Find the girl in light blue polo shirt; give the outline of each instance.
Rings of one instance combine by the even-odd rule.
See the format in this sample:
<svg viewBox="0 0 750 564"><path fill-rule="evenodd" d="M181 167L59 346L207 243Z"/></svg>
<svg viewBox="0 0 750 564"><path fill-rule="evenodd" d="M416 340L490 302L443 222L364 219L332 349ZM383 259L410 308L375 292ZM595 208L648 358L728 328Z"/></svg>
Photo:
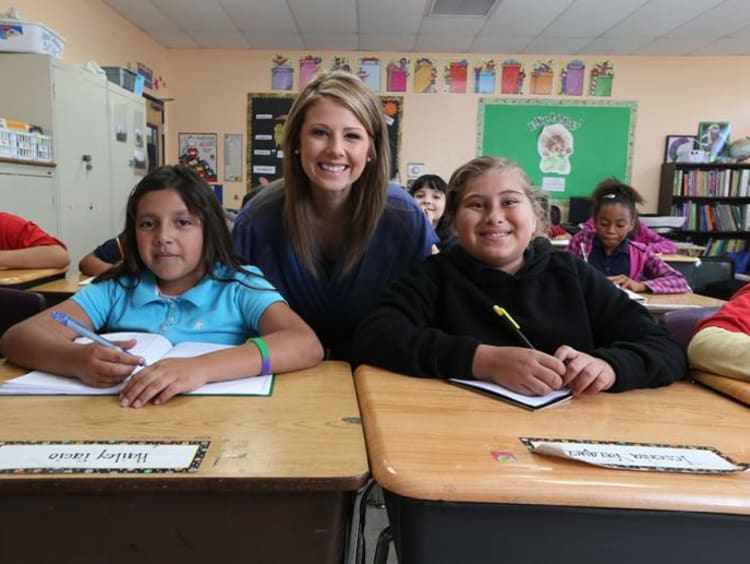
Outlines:
<svg viewBox="0 0 750 564"><path fill-rule="evenodd" d="M288 305L257 268L242 265L232 252L230 236L222 209L209 186L189 167L163 166L142 179L129 196L124 236L125 260L54 309L96 332L130 331L160 333L175 345L188 340L237 346L191 358L164 359L141 369L129 379L119 396L122 406L140 407L149 402L161 404L178 394L196 389L208 382L235 379L263 373L292 371L313 366L322 359L322 348L314 332ZM48 310L9 329L0 341L0 349L12 363L76 378L93 387L113 387L126 379L142 359L125 351L135 345L136 339L115 343L118 347L74 343L77 334L55 322Z"/></svg>

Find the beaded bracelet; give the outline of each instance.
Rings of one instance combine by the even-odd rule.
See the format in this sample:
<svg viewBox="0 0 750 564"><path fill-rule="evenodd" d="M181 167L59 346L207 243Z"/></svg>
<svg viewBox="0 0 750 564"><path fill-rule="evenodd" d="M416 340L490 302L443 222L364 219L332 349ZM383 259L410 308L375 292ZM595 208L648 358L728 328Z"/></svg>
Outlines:
<svg viewBox="0 0 750 564"><path fill-rule="evenodd" d="M246 342L253 342L257 347L260 353L262 363L261 370L261 375L271 375L271 366L269 350L267 345L263 339L259 337L255 338L251 338Z"/></svg>

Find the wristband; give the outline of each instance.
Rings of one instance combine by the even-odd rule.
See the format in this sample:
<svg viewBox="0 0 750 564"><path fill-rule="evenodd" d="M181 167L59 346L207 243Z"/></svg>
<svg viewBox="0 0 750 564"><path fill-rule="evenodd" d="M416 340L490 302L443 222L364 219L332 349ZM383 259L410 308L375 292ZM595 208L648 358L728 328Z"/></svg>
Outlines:
<svg viewBox="0 0 750 564"><path fill-rule="evenodd" d="M262 366L260 375L271 375L271 367L270 356L268 347L263 339L259 337L248 339L247 343L251 342L254 343L257 347L260 353Z"/></svg>

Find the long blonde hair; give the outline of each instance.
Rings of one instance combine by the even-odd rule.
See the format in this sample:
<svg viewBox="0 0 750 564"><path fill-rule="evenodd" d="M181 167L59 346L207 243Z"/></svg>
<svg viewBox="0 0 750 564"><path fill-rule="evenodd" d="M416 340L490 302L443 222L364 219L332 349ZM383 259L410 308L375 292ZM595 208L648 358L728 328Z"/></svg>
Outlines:
<svg viewBox="0 0 750 564"><path fill-rule="evenodd" d="M347 204L350 221L347 242L348 246L344 259L343 272L350 270L363 256L385 209L391 158L386 124L381 103L356 75L342 71L332 71L319 74L311 80L295 99L286 121L283 144L285 157L283 166L285 190L283 217L286 229L295 252L310 272L317 277L316 261L319 256L316 234L312 226L312 197L309 180L302 167L299 157L295 154L299 147L301 131L308 109L323 98L329 99L351 111L364 127L370 140L368 155L369 160L362 174L352 185Z"/></svg>

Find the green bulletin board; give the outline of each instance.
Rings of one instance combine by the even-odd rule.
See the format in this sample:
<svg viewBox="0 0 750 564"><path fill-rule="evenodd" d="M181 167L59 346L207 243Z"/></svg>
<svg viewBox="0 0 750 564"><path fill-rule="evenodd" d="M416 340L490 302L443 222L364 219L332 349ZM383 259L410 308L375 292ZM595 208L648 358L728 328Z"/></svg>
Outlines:
<svg viewBox="0 0 750 564"><path fill-rule="evenodd" d="M637 108L637 102L594 101L584 100L497 99L482 98L479 103L478 132L478 154L503 156L518 162L528 174L534 186L545 188L555 198L568 198L572 196L589 196L595 185L604 178L614 176L626 182L630 181L633 142Z"/></svg>

